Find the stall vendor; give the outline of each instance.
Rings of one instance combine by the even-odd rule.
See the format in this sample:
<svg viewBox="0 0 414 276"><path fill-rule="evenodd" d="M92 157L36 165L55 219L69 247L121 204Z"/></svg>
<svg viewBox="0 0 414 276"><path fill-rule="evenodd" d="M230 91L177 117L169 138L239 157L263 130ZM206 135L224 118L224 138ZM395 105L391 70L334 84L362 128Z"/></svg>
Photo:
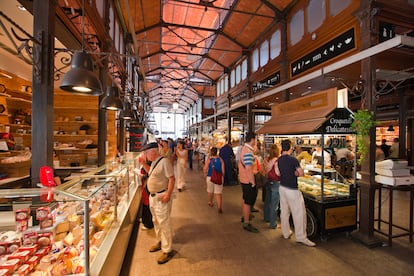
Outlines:
<svg viewBox="0 0 414 276"><path fill-rule="evenodd" d="M330 167L331 165L331 155L325 149L323 152L323 161L322 158L322 148L320 147L316 147L314 152L312 154L312 163L315 164L322 165L322 160L325 167Z"/></svg>

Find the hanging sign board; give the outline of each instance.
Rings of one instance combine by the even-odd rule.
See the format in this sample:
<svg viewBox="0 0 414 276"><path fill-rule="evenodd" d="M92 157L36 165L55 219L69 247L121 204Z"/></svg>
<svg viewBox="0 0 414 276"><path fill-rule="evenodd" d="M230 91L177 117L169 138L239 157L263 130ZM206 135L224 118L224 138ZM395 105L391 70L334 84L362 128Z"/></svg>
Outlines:
<svg viewBox="0 0 414 276"><path fill-rule="evenodd" d="M338 56L350 50L355 48L355 36L354 27L325 44L321 47L317 49L297 60L291 63L291 76L293 77L310 69L320 64Z"/></svg>

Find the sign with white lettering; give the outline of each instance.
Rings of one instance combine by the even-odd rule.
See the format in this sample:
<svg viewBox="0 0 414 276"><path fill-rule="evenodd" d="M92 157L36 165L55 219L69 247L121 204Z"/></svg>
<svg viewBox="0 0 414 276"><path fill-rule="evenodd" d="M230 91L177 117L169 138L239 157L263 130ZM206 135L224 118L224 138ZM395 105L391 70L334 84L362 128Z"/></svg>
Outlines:
<svg viewBox="0 0 414 276"><path fill-rule="evenodd" d="M337 108L329 115L327 120L322 125L318 130L317 132L321 133L332 134L343 134L354 133L352 129L351 130L351 125L354 120L354 119L350 110L346 108Z"/></svg>
<svg viewBox="0 0 414 276"><path fill-rule="evenodd" d="M274 87L276 85L280 83L280 71L278 71L265 79L260 81L253 84L252 87L253 94L255 94L268 88Z"/></svg>
<svg viewBox="0 0 414 276"><path fill-rule="evenodd" d="M329 42L325 44L321 47L313 51L307 55L291 63L291 75L292 77L304 72L307 70L312 68L337 56L355 48L355 36L354 27Z"/></svg>
<svg viewBox="0 0 414 276"><path fill-rule="evenodd" d="M232 104L233 104L239 101L247 98L248 94L247 90L245 90L240 93L230 98L231 105Z"/></svg>

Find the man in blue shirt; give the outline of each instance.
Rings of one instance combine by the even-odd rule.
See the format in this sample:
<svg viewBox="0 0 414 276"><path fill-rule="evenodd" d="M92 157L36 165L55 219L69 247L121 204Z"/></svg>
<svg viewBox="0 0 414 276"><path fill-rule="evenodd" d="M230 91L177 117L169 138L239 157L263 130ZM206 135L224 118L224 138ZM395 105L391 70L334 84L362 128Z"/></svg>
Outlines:
<svg viewBox="0 0 414 276"><path fill-rule="evenodd" d="M289 239L292 233L289 221L290 214L291 212L294 224L296 242L312 247L316 244L307 238L306 227L306 210L302 193L298 188L298 182L297 177L305 175L297 159L291 156L293 152L293 148L290 140L282 140L282 153L278 160L278 168L279 172L277 172L280 176L280 186L279 190L280 198L280 205L281 213L280 217L281 221L282 234L285 239Z"/></svg>

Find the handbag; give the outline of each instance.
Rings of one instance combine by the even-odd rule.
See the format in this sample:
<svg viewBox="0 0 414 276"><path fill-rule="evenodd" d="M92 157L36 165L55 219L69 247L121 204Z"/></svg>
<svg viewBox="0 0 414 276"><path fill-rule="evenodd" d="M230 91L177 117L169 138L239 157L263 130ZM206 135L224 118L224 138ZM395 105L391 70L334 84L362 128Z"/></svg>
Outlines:
<svg viewBox="0 0 414 276"><path fill-rule="evenodd" d="M268 175L268 179L272 181L279 181L280 179L280 177L276 174L275 167L276 162L275 161L271 169L269 170Z"/></svg>
<svg viewBox="0 0 414 276"><path fill-rule="evenodd" d="M212 168L211 179L209 180L215 184L222 185L223 183L223 176L222 172L219 172L215 169L214 162L212 162Z"/></svg>

